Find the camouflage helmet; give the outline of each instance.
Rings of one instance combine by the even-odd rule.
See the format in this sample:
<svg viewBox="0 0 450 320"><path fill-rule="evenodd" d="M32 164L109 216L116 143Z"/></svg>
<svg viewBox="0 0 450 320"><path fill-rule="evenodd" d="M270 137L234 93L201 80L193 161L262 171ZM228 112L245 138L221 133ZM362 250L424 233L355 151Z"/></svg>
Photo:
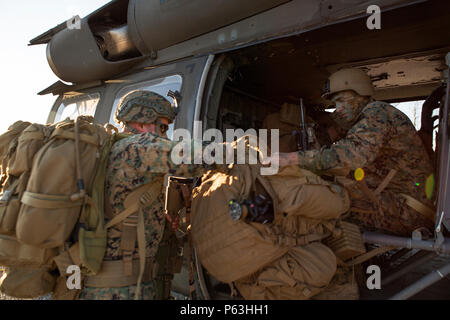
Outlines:
<svg viewBox="0 0 450 320"><path fill-rule="evenodd" d="M328 79L325 85L324 90L322 97L326 99L330 99L330 96L341 91L352 90L361 96L373 96L374 90L371 80L367 73L360 69L354 68L346 68L338 71L332 74Z"/></svg>
<svg viewBox="0 0 450 320"><path fill-rule="evenodd" d="M172 122L176 115L175 108L171 105L169 101L162 96L154 92L141 90L133 91L125 95L119 102L115 115L115 121L119 123L122 122L130 122L149 123L153 122L158 118L163 117L168 119Z"/></svg>

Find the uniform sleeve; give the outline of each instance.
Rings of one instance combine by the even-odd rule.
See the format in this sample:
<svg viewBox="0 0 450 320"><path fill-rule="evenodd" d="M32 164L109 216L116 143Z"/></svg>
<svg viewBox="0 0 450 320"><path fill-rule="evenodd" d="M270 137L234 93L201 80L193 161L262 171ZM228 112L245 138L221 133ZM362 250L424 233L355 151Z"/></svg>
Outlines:
<svg viewBox="0 0 450 320"><path fill-rule="evenodd" d="M370 104L364 108L358 122L349 130L345 138L340 140L331 146L322 148L318 150L314 150L298 153L299 166L314 172L320 172L325 170L341 168L347 168L353 170L363 167L374 161L383 145L388 138L391 124L390 124L386 110L380 104Z"/></svg>
<svg viewBox="0 0 450 320"><path fill-rule="evenodd" d="M136 175L144 176L150 178L155 175L161 175L169 173L178 176L197 176L211 169L214 165L207 165L196 159L201 154L203 145L193 140L179 142L175 142L168 139L159 137L149 134L141 134L138 140L131 144L129 147L132 151L129 158L130 164L136 171Z"/></svg>

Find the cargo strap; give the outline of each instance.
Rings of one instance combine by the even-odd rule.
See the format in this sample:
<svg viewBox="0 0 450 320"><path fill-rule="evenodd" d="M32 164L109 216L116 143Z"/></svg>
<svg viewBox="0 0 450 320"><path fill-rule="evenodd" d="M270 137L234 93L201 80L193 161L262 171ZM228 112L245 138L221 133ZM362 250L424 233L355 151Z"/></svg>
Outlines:
<svg viewBox="0 0 450 320"><path fill-rule="evenodd" d="M419 201L409 195L401 193L403 194L399 194L406 199L406 204L421 214L426 218L434 222L436 218L435 211L432 209L423 204Z"/></svg>
<svg viewBox="0 0 450 320"><path fill-rule="evenodd" d="M132 260L132 273L129 275L124 275L123 271L124 269L124 262L121 260L114 261L102 261L102 267L99 273L95 275L85 277L84 286L89 287L101 288L110 287L114 288L134 285L138 282L140 274L140 264L138 260ZM145 261L145 271L142 276L142 281L147 282L155 278L158 266L153 259L147 258Z"/></svg>
<svg viewBox="0 0 450 320"><path fill-rule="evenodd" d="M355 258L352 258L349 262L345 262L340 259L336 257L338 264L338 265L343 266L350 267L355 265L360 264L376 256L387 252L392 250L396 248L397 247L389 246L382 246L384 247L379 247L374 249Z"/></svg>
<svg viewBox="0 0 450 320"><path fill-rule="evenodd" d="M135 297L136 301L140 296L140 289L145 270L146 250L145 229L144 218L142 210L145 206L149 205L155 201L161 192L163 180L161 177L151 182L136 189L128 195L124 202L125 209L105 225L105 228L109 228L123 221L122 230L121 245L123 260L123 273L126 276L131 276L133 268L133 253L136 246L136 238L138 243L138 250L140 269L139 275L137 279L137 287Z"/></svg>

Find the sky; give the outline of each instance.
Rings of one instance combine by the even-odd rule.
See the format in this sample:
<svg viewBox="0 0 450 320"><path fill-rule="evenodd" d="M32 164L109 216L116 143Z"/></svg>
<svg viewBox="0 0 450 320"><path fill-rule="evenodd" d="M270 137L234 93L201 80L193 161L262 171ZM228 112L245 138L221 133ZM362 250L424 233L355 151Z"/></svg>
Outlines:
<svg viewBox="0 0 450 320"><path fill-rule="evenodd" d="M39 123L45 123L50 110L57 97L50 95L40 96L36 94L59 80L50 69L46 57L46 45L28 46L30 40L59 24L77 15L83 17L110 1L107 0L0 0L0 37L1 41L0 60L0 69L2 73L0 80L0 115L0 133L6 131L9 126L17 120L21 120ZM413 120L414 103L410 104L403 104L399 108L407 114ZM420 117L421 103L415 115ZM418 129L419 122L415 121Z"/></svg>
<svg viewBox="0 0 450 320"><path fill-rule="evenodd" d="M0 119L0 133L4 132L14 121L23 120L40 123L45 123L49 112L56 98L52 95L40 96L36 94L59 80L52 72L47 62L46 55L46 45L28 46L30 40L76 15L83 17L110 1L108 0L0 0L0 68L2 75L0 79L0 108L1 112Z"/></svg>

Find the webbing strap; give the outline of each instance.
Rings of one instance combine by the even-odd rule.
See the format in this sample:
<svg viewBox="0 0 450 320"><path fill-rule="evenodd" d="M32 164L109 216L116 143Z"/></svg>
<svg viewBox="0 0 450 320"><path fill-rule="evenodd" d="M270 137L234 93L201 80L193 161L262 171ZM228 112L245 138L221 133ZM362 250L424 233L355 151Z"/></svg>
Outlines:
<svg viewBox="0 0 450 320"><path fill-rule="evenodd" d="M397 170L393 169L392 168L380 184L375 191L374 191L369 188L364 180L357 182L360 187L362 192L377 206L380 211L382 210L381 208L379 199L377 197L387 186L390 182L397 172Z"/></svg>
<svg viewBox="0 0 450 320"><path fill-rule="evenodd" d="M137 211L139 208L140 201L139 200L143 193L146 193L147 204L151 203L155 201L159 195L161 191L161 183L162 179L157 179L152 182L136 189L128 195L124 202L125 209L117 215L105 225L106 229L111 227L121 222L126 218Z"/></svg>
<svg viewBox="0 0 450 320"><path fill-rule="evenodd" d="M380 208L380 202L378 198L377 200L375 193L369 188L364 180L360 181L358 183L362 192L375 204L377 208Z"/></svg>
<svg viewBox="0 0 450 320"><path fill-rule="evenodd" d="M105 225L105 229L107 229L121 222L129 216L137 211L139 207L139 203L135 203L135 204L128 208L127 208L121 212L112 219Z"/></svg>
<svg viewBox="0 0 450 320"><path fill-rule="evenodd" d="M120 247L122 252L124 268L124 274L127 276L131 275L132 271L132 265L133 253L136 246L137 229L138 219L137 215L133 214L128 217L123 221L122 228L122 234L121 238Z"/></svg>
<svg viewBox="0 0 450 320"><path fill-rule="evenodd" d="M141 288L141 284L143 277L143 276L145 269L146 247L145 233L144 216L141 208L139 211L138 215L137 236L138 243L139 265L140 265L139 274L137 282L137 287L136 291L135 298L137 301L140 297Z"/></svg>
<svg viewBox="0 0 450 320"><path fill-rule="evenodd" d="M61 196L44 194L36 193L25 191L22 197L21 202L26 205L37 208L46 209L68 208L77 207L83 205L85 199L80 199L76 201L72 201L69 196Z"/></svg>
<svg viewBox="0 0 450 320"><path fill-rule="evenodd" d="M101 270L95 275L85 277L84 287L91 287L103 288L114 287L123 287L133 285L137 283L139 276L140 265L137 260L132 260L133 271L130 276L125 276L123 273L123 260L116 260L114 261L104 261L103 260ZM149 259L144 260L146 272L142 276L142 280L146 282L156 277L156 271L157 265L153 259L147 258Z"/></svg>
<svg viewBox="0 0 450 320"><path fill-rule="evenodd" d="M396 175L397 171L398 170L392 169L390 171L383 180L374 192L375 195L377 195L381 193L387 186L394 176Z"/></svg>
<svg viewBox="0 0 450 320"><path fill-rule="evenodd" d="M315 233L316 234L298 235L291 235L283 232L279 225L273 225L267 227L268 232L270 237L271 237L273 242L279 245L294 247L297 246L303 246L308 244L314 242L320 241L330 236L331 235L330 231L323 234Z"/></svg>
<svg viewBox="0 0 450 320"><path fill-rule="evenodd" d="M405 194L399 194L406 199L406 204L421 214L426 218L434 222L436 217L435 212L434 210L428 207L409 195Z"/></svg>
<svg viewBox="0 0 450 320"><path fill-rule="evenodd" d="M140 294L141 284L145 270L146 247L145 230L145 223L142 208L154 202L160 194L162 185L162 178L158 178L151 182L136 189L128 195L124 202L124 206L126 209L120 213L105 225L105 229L123 221L123 225L121 241L121 247L123 254L123 272L127 275L131 274L132 262L132 255L135 247L136 237L138 243L139 265L140 269L137 281L137 287L135 297L136 300L140 298ZM136 211L138 215L133 215Z"/></svg>
<svg viewBox="0 0 450 320"><path fill-rule="evenodd" d="M52 132L51 138L58 138L74 140L76 136L74 132L70 132L61 128L56 128L53 133ZM89 136L91 135L81 133L80 135L79 133L79 139L84 142L87 143L97 146L99 145L98 137L94 136Z"/></svg>
<svg viewBox="0 0 450 320"><path fill-rule="evenodd" d="M389 246L382 246L384 247L379 247L374 249L355 258L348 262L344 262L337 257L336 256L339 265L350 267L355 265L360 264L376 256L377 255L390 251L396 248L397 247Z"/></svg>

